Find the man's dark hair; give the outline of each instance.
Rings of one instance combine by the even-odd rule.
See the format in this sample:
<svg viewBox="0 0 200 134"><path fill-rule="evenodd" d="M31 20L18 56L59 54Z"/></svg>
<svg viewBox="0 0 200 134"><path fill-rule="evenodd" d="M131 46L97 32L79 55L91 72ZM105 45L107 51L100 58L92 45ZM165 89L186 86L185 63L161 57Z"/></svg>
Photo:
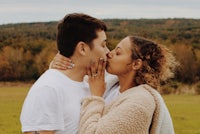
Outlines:
<svg viewBox="0 0 200 134"><path fill-rule="evenodd" d="M82 41L86 43L92 48L92 42L97 36L96 32L99 30L107 31L107 28L104 22L100 20L85 14L79 13L73 13L67 15L58 23L57 40L57 46L60 53L61 54L67 57L69 57L73 55L75 48L78 42Z"/></svg>

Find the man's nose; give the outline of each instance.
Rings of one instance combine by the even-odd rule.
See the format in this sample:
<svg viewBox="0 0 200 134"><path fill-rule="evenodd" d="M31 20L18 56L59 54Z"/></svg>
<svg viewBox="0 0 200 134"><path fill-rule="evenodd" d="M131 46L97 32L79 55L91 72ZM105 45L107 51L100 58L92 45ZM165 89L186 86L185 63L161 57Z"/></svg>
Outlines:
<svg viewBox="0 0 200 134"><path fill-rule="evenodd" d="M110 50L106 47L105 53L106 51L106 55L107 57L108 53L110 53Z"/></svg>
<svg viewBox="0 0 200 134"><path fill-rule="evenodd" d="M106 46L106 53L107 55L110 51Z"/></svg>

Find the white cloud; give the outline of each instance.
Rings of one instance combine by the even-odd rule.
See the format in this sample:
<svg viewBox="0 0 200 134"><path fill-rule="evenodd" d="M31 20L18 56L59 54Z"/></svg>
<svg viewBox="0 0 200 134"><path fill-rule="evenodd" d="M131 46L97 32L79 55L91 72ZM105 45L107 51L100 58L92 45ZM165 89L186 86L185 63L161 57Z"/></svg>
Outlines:
<svg viewBox="0 0 200 134"><path fill-rule="evenodd" d="M164 0L166 1L160 0L123 0L125 1L119 0L86 0L82 1L74 0L32 0L2 0L0 6L0 24L7 23L26 22L45 21L58 20L65 16L65 14L73 12L81 12L89 14L95 17L102 18L175 18L173 17L180 18L200 18L200 0Z"/></svg>

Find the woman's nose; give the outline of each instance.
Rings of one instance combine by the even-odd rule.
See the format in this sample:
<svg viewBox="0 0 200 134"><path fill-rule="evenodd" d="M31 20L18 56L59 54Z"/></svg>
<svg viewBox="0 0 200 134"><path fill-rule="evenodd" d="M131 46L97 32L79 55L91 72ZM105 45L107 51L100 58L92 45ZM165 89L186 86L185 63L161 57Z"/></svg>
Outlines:
<svg viewBox="0 0 200 134"><path fill-rule="evenodd" d="M112 53L110 52L108 53L107 54L107 58L112 58Z"/></svg>

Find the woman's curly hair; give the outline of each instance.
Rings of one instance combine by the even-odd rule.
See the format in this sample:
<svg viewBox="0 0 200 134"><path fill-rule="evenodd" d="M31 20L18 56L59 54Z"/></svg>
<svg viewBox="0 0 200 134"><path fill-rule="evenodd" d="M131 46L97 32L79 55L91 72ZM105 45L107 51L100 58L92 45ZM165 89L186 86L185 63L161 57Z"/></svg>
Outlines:
<svg viewBox="0 0 200 134"><path fill-rule="evenodd" d="M147 84L155 88L157 88L159 85L161 81L165 81L168 79L173 77L175 69L178 64L176 61L176 60L172 53L168 48L164 46L153 42L144 38L136 36L129 36L130 40L131 41L133 50L132 51L132 58L133 60L137 59L141 59L142 61L142 65L141 69L138 70L135 77L135 81L136 85L145 84Z"/></svg>

